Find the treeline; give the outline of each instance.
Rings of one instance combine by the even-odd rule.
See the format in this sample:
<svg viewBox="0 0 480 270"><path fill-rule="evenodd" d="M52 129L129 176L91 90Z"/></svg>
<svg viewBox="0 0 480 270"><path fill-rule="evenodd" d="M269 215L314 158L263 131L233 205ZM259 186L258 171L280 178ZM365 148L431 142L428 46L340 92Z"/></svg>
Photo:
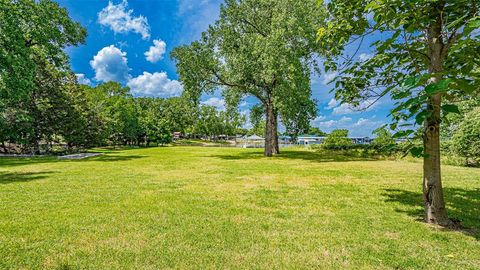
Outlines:
<svg viewBox="0 0 480 270"><path fill-rule="evenodd" d="M445 127L441 132L441 152L444 153L442 162L449 165L472 166L476 167L480 166L480 98L473 98L466 101L457 102L456 105L459 109L458 113L446 116L443 123ZM351 140L347 138L349 131L345 129L338 129L326 134L320 131L309 133L312 134L321 134L326 137L325 141L319 145L314 145L313 148L321 150L326 150L341 151L345 154L353 155L358 154L365 156L375 155L390 156L395 155L406 156L412 147L420 149L422 146L422 129L418 129L415 135L408 139L397 137L393 134L384 126L373 131L374 139L371 144L354 144ZM402 139L399 143L396 139Z"/></svg>
<svg viewBox="0 0 480 270"><path fill-rule="evenodd" d="M72 152L84 148L109 145L137 145L166 144L172 141L173 132L179 132L185 136L204 138L216 138L219 134L234 135L244 123L244 118L236 111L219 111L214 107L205 105L195 106L187 100L181 97L177 97L165 99L159 98L136 98L131 95L128 87L123 87L117 82L107 82L94 87L78 85L71 76L71 81L61 83L56 87L45 89L36 87L25 107L12 107L7 109L2 120L2 129L0 133L0 138L3 152L28 153L39 153L63 150Z"/></svg>

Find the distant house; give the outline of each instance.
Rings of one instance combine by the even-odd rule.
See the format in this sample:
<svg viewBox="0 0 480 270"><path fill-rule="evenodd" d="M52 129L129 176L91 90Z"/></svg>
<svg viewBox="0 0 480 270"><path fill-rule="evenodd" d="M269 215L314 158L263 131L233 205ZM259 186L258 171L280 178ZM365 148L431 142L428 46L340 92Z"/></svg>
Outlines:
<svg viewBox="0 0 480 270"><path fill-rule="evenodd" d="M308 135L302 135L297 138L297 144L302 145L309 145L322 144L326 138L326 137L322 136ZM354 144L371 144L374 140L368 137L348 137L352 142Z"/></svg>
<svg viewBox="0 0 480 270"><path fill-rule="evenodd" d="M244 148L263 148L265 144L265 140L264 138L257 135L253 135L249 136L246 136L239 138L236 139L236 142L237 146Z"/></svg>
<svg viewBox="0 0 480 270"><path fill-rule="evenodd" d="M174 132L173 135L173 139L176 140L181 139L183 137L181 132Z"/></svg>
<svg viewBox="0 0 480 270"><path fill-rule="evenodd" d="M291 136L287 136L281 135L283 136L279 136L278 139L280 144L289 144L293 143L292 137Z"/></svg>
<svg viewBox="0 0 480 270"><path fill-rule="evenodd" d="M308 135L299 135L297 139L297 144L304 145L309 145L320 144L324 141L326 137L322 136Z"/></svg>
<svg viewBox="0 0 480 270"><path fill-rule="evenodd" d="M352 140L352 143L357 144L371 144L373 141L373 139L368 137L347 137Z"/></svg>

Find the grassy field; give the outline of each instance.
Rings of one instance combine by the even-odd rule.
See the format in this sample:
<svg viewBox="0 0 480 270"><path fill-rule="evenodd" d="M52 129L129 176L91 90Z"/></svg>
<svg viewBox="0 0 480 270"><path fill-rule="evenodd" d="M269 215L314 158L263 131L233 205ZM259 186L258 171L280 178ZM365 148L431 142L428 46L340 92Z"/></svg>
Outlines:
<svg viewBox="0 0 480 270"><path fill-rule="evenodd" d="M0 159L0 269L73 269L248 268L413 269L480 269L480 169L444 166L443 171L446 197L450 216L461 220L469 230L451 231L426 225L419 220L422 214L421 183L421 162L356 160L345 157L335 157L306 150L291 149L274 158L263 158L261 149L214 148L199 147L166 147L109 151L103 156L86 160L60 161L53 159Z"/></svg>

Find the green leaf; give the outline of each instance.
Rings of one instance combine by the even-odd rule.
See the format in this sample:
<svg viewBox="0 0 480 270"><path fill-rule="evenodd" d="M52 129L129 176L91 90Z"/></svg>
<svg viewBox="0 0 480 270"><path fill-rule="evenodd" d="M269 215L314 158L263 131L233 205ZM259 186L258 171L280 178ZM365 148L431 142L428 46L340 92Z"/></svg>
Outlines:
<svg viewBox="0 0 480 270"><path fill-rule="evenodd" d="M442 106L442 110L447 113L452 113L461 114L461 113L457 105L451 104L446 104Z"/></svg>
<svg viewBox="0 0 480 270"><path fill-rule="evenodd" d="M416 86L417 86L418 82L419 82L421 77L419 76L413 76L405 79L402 83L402 87L405 88L412 88Z"/></svg>
<svg viewBox="0 0 480 270"><path fill-rule="evenodd" d="M425 87L425 91L429 94L431 95L437 93L438 91L439 90L437 85L435 84L430 84Z"/></svg>
<svg viewBox="0 0 480 270"><path fill-rule="evenodd" d="M423 147L413 147L410 149L410 153L415 157L420 157L424 156L423 149L424 151Z"/></svg>
<svg viewBox="0 0 480 270"><path fill-rule="evenodd" d="M420 125L423 124L423 123L427 117L431 115L431 112L424 110L422 111L416 115L415 120L416 118L416 124Z"/></svg>
<svg viewBox="0 0 480 270"><path fill-rule="evenodd" d="M442 92L447 91L451 82L452 84L452 79L448 78L442 80L437 83L428 85L425 87L425 91L430 95L431 95Z"/></svg>
<svg viewBox="0 0 480 270"><path fill-rule="evenodd" d="M446 26L447 29L450 29L454 27L460 23L462 21L469 15L467 14L463 16L462 16L456 20Z"/></svg>
<svg viewBox="0 0 480 270"><path fill-rule="evenodd" d="M414 133L416 131L412 130L402 130L400 131L399 131L394 134L393 133L393 138L405 138Z"/></svg>

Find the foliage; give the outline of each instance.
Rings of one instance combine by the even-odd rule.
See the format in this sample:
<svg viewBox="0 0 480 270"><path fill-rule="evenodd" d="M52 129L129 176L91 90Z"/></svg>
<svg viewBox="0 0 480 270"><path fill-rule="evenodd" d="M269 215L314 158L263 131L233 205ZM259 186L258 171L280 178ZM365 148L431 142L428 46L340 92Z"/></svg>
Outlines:
<svg viewBox="0 0 480 270"><path fill-rule="evenodd" d="M63 51L64 47L77 45L84 42L86 34L85 29L70 19L66 10L53 1L47 0L34 1L24 0L0 0L0 9L0 122L2 126L0 134L0 141L20 142L24 151L40 152L39 143L42 139L50 144L55 133L67 133L64 127L71 126L75 117L68 88L65 82L72 82L72 75L69 71L68 58Z"/></svg>
<svg viewBox="0 0 480 270"><path fill-rule="evenodd" d="M453 226L454 222L447 216L442 188L441 173L440 134L442 118L451 113L459 113L458 107L453 103L476 94L480 88L480 66L478 62L480 47L480 1L462 0L455 1L437 0L404 1L400 0L387 1L357 0L332 0L325 4L331 16L326 27L319 28L318 35L320 46L320 53L327 58L324 65L326 70L339 72L334 89L336 99L358 106L365 103L372 104L387 95L398 102L391 112L392 121L391 130L399 130L394 134L394 138L409 137L417 131L416 125L423 125L423 147L411 147L412 154L424 157L423 176L423 194L425 210L425 222L447 226ZM356 60L356 54L360 49L363 39L375 38L371 47L373 51L372 58ZM358 46L352 55L346 55L347 47Z"/></svg>
<svg viewBox="0 0 480 270"><path fill-rule="evenodd" d="M397 101L397 106L391 111L392 121L391 128L395 130L401 125L403 129L395 135L399 137L407 137L415 133L415 129L405 129L411 119L418 125L432 117L432 108L428 105L432 97L441 95L446 103L441 106L444 116L459 111L452 101L466 95L470 95L479 89L479 66L473 59L477 59L480 48L478 33L472 30L480 26L480 20L477 13L480 8L480 1L374 1L364 0L348 1L330 1L327 5L334 18L328 26L319 30L318 37L323 54L327 56L325 69L340 72L335 84L336 95L337 99L358 105L362 99L371 103L386 95ZM387 38L377 40L372 44L373 56L369 59L362 61L355 61L353 54L343 62L337 60L347 46L361 45L363 39L381 32ZM440 50L442 64L439 70L432 70L431 62L432 56L432 34L426 30L431 29L437 9L442 11L441 36L437 40L440 44L435 44Z"/></svg>
<svg viewBox="0 0 480 270"><path fill-rule="evenodd" d="M329 133L322 144L322 148L329 149L345 149L353 145L353 142L348 137L348 130L346 129L335 129L337 130L333 130L330 134Z"/></svg>
<svg viewBox="0 0 480 270"><path fill-rule="evenodd" d="M459 155L466 158L466 164L468 165L470 159L474 165L480 163L480 108L476 108L476 109L465 115L464 119L461 123L453 136L452 143L452 147L454 151Z"/></svg>
<svg viewBox="0 0 480 270"><path fill-rule="evenodd" d="M317 127L310 127L306 133L310 135L313 135L323 137L327 136L328 134Z"/></svg>
<svg viewBox="0 0 480 270"><path fill-rule="evenodd" d="M231 114L227 111L218 111L212 106L202 105L199 110L198 117L195 122L194 130L196 134L201 134L216 141L219 135L227 135L232 136L236 135L237 130L242 126L245 120L241 115L237 113Z"/></svg>
<svg viewBox="0 0 480 270"><path fill-rule="evenodd" d="M380 153L386 154L389 155L393 153L397 150L397 146L395 140L392 135L385 127L381 127L381 128L374 130L373 134L375 135L375 139L373 141L372 146Z"/></svg>
<svg viewBox="0 0 480 270"><path fill-rule="evenodd" d="M234 107L242 97L249 95L257 98L264 110L266 123L265 130L266 143L265 154L270 155L278 153L277 123L279 114L289 130L295 132L307 128L309 122L315 115L315 105L311 99L310 78L310 67L314 61L313 54L316 43L316 31L321 24L321 19L313 14L322 10L313 0L302 1L290 0L247 0L243 1L229 0L221 7L220 18L203 33L201 39L188 45L176 48L171 55L177 62L177 70L184 85L185 96L197 102L203 92L211 93L220 88L227 98L227 103Z"/></svg>

